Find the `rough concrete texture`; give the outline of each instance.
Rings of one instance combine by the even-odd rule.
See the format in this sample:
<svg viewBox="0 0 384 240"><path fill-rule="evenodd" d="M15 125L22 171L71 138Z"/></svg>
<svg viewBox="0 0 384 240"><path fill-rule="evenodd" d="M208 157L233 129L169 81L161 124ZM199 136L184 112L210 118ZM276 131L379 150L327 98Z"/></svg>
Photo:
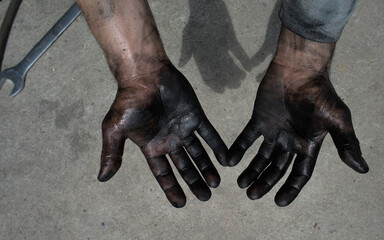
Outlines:
<svg viewBox="0 0 384 240"><path fill-rule="evenodd" d="M384 94L384 0L366 0L359 3L338 44L332 66L331 79L337 91L351 109L354 125L364 156L371 168L367 175L357 174L340 161L332 141L328 135L323 145L313 177L296 200L290 206L282 208L275 205L273 198L285 178L268 194L260 200L251 201L236 184L236 179L257 151L261 141L257 141L239 165L233 168L224 168L215 163L222 177L221 187L212 190L212 198L207 202L201 202L192 195L185 183L180 180L189 201L183 209L175 209L169 204L150 171L139 149L131 141L126 144L123 166L114 178L105 184L96 180L101 149L101 122L115 95L116 86L101 50L90 32L83 16L79 17L36 64L29 72L24 91L13 99L7 97L13 86L7 81L0 94L0 239L384 239L384 177L383 172ZM250 117L257 87L274 51L280 23L277 16L278 3L268 0L208 1L182 0L151 0L150 4L170 58L191 82L207 115L229 146L241 131ZM29 0L22 3L11 34L2 69L15 65L74 2L69 0ZM10 0L2 0L0 5L1 22ZM257 60L255 66L246 65L253 55ZM194 49L189 60L188 46Z"/></svg>

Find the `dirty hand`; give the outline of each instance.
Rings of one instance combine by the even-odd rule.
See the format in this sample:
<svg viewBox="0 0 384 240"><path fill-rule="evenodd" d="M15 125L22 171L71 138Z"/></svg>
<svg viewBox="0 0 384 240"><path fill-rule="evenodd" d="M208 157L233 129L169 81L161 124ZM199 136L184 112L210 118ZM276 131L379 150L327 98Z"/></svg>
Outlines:
<svg viewBox="0 0 384 240"><path fill-rule="evenodd" d="M166 155L170 158L182 177L196 197L202 201L209 200L211 193L209 187L217 187L220 182L220 177L217 171L195 133L196 130L212 149L217 159L222 165L226 165L225 156L228 149L205 115L191 86L185 77L169 63L158 71L145 75L141 75L127 81L124 87L119 87L116 98L102 124L103 142L103 147L101 159L101 167L98 178L101 181L107 181L116 173L121 166L125 140L128 138L138 145L146 158L150 168L171 204L176 207L185 206L186 198L172 171ZM194 166L190 158L192 159L198 169ZM205 180L201 178L199 171Z"/></svg>
<svg viewBox="0 0 384 240"><path fill-rule="evenodd" d="M267 193L282 177L296 155L291 173L284 184L277 193L275 197L276 204L280 206L287 206L293 201L310 178L315 166L316 160L324 138L329 131L342 161L357 172L365 174L368 170L368 166L361 155L358 139L356 138L352 124L350 111L336 93L329 79L328 72L334 48L336 43L319 43L304 39L291 32L283 26L280 35L277 52L266 74L259 87L251 119L245 128L232 145L227 156L228 165L232 166L237 164L241 159L246 151L259 136L263 135L264 139L257 154L248 166L238 178L238 185L242 188L248 187L247 194L250 199L258 199Z"/></svg>
<svg viewBox="0 0 384 240"><path fill-rule="evenodd" d="M205 115L191 86L184 76L171 64L167 56L148 2L140 0L124 1L108 1L76 0L83 11L92 32L105 53L109 66L118 83L118 91L114 101L102 124L103 145L101 159L101 166L98 177L99 181L108 181L121 167L125 141L128 138L138 145L146 158L150 168L171 204L176 207L185 206L186 198L172 171L171 167L167 159L167 154L193 193L199 200L206 201L212 196L209 187L218 187L221 178L196 135L195 130L204 139L213 150L219 162L224 166L227 149L224 143Z"/></svg>

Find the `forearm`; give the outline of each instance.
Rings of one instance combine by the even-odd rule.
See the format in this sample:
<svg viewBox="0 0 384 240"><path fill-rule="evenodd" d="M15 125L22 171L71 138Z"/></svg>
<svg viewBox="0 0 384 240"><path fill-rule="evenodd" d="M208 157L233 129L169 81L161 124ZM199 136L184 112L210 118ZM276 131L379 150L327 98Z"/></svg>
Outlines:
<svg viewBox="0 0 384 240"><path fill-rule="evenodd" d="M169 61L166 54L152 14L148 4L146 0L76 0L83 12L87 20L89 27L105 53L112 72L116 78L120 87L122 87L126 81L137 76L147 74L160 68Z"/></svg>
<svg viewBox="0 0 384 240"><path fill-rule="evenodd" d="M284 66L289 67L307 69L312 70L318 72L323 72L328 71L331 63L332 58L336 43L323 43L310 40L302 37L291 31L282 24L279 38L276 52L273 61Z"/></svg>

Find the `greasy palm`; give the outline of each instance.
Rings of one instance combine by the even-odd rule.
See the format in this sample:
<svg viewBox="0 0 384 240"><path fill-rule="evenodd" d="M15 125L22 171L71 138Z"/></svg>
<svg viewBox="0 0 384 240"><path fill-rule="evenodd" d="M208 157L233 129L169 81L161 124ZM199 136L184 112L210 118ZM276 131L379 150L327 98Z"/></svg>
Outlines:
<svg viewBox="0 0 384 240"><path fill-rule="evenodd" d="M293 201L310 178L315 166L317 157L324 138L328 132L332 137L341 159L349 166L358 172L363 173L368 172L368 167L361 155L359 144L353 129L350 111L336 93L329 79L328 69L335 44L328 44L309 43L303 39L299 39L291 32L286 29L282 29L278 51L258 89L252 116L250 121L231 147L228 154L228 165L236 165L241 159L246 151L259 136L263 135L264 139L257 154L238 179L238 185L242 188L248 187L247 192L248 197L252 199L262 198L282 177L296 155L291 173L284 184L276 194L275 201L279 206L286 206Z"/></svg>
<svg viewBox="0 0 384 240"><path fill-rule="evenodd" d="M203 201L208 200L211 195L209 187L217 187L220 182L220 176L208 156L194 132L197 131L213 150L219 162L225 166L225 156L227 149L224 143L205 115L191 86L184 76L171 65L166 65L158 71L145 75L138 76L128 81L124 88L119 88L116 98L102 124L103 140L103 149L101 159L101 167L98 178L101 181L107 181L116 173L121 166L125 140L128 138L138 145L146 158L155 177L171 203L176 207L185 206L186 198L172 171L171 167L166 157L168 155L196 197ZM191 157L204 178L205 182L189 158Z"/></svg>

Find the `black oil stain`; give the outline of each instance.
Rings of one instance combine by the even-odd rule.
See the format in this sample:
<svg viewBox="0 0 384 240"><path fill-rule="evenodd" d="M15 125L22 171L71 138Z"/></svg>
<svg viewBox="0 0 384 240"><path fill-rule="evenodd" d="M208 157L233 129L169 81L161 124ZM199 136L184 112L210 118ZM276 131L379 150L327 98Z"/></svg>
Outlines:
<svg viewBox="0 0 384 240"><path fill-rule="evenodd" d="M79 158L79 154L89 151L89 142L91 137L90 133L85 130L81 128L82 123L81 119L84 115L84 99L80 99L70 104L62 107L59 101L41 100L37 111L38 115L38 119L46 118L51 116L49 114L53 112L55 116L55 125L56 129L64 130L68 133L57 137L63 138L63 141L69 142L71 148L70 152L71 160L75 160ZM75 126L71 127L68 125L72 122L75 122ZM55 132L60 132L59 130L55 130Z"/></svg>
<svg viewBox="0 0 384 240"><path fill-rule="evenodd" d="M84 114L84 103L83 99L80 99L68 106L65 106L58 111L56 111L56 115L55 126L60 129L68 129L69 122L73 119L77 119L81 118Z"/></svg>
<svg viewBox="0 0 384 240"><path fill-rule="evenodd" d="M53 111L56 111L59 106L59 101L51 101L43 99L43 100L40 101L38 112L38 117L39 119L45 117L46 115L47 114Z"/></svg>

